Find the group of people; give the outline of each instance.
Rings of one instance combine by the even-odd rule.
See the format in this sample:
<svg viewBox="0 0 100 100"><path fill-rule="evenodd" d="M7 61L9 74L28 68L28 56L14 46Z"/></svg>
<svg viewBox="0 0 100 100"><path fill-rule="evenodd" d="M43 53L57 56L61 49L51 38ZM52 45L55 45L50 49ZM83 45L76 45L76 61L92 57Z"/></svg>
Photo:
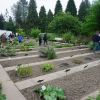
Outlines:
<svg viewBox="0 0 100 100"><path fill-rule="evenodd" d="M39 46L41 46L42 42L42 40L45 40L44 41L44 46L46 44L47 46L47 33L45 33L42 39L42 34L40 33L38 38L39 42Z"/></svg>
<svg viewBox="0 0 100 100"><path fill-rule="evenodd" d="M3 33L0 37L1 44L1 48L4 48L6 44L7 40L8 39L9 39L9 43L13 44L13 38L15 37L13 33L9 33L11 34L7 37L6 33ZM23 38L19 33L18 35L18 42L21 43L23 39Z"/></svg>
<svg viewBox="0 0 100 100"><path fill-rule="evenodd" d="M93 52L94 54L96 50L100 50L100 31L98 29L95 34L94 33L92 37L93 45Z"/></svg>

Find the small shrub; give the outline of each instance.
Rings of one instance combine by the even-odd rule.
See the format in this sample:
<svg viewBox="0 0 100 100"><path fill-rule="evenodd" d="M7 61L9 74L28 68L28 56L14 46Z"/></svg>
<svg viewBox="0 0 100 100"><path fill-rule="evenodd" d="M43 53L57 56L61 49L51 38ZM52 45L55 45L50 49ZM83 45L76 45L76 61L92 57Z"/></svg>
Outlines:
<svg viewBox="0 0 100 100"><path fill-rule="evenodd" d="M82 62L82 61L78 59L74 59L73 63L74 62L76 64L81 64Z"/></svg>
<svg viewBox="0 0 100 100"><path fill-rule="evenodd" d="M17 68L17 75L20 76L29 76L32 72L32 68L29 66L22 66L20 64Z"/></svg>
<svg viewBox="0 0 100 100"><path fill-rule="evenodd" d="M39 49L39 56L42 57L47 57L49 59L54 59L56 57L56 53L52 47L48 46L49 47L44 47Z"/></svg>
<svg viewBox="0 0 100 100"><path fill-rule="evenodd" d="M93 49L93 42L91 40L91 43L90 41L88 45L87 45L89 49Z"/></svg>
<svg viewBox="0 0 100 100"><path fill-rule="evenodd" d="M66 98L64 94L64 90L58 87L53 87L52 85L48 85L44 86L44 84L41 88L37 88L36 87L35 92L38 92L40 95L39 96L44 98L44 100L65 100Z"/></svg>
<svg viewBox="0 0 100 100"><path fill-rule="evenodd" d="M55 47L58 48L62 48L63 47L62 44L56 44Z"/></svg>
<svg viewBox="0 0 100 100"><path fill-rule="evenodd" d="M73 46L69 43L65 43L67 44L63 44L63 47L69 47Z"/></svg>
<svg viewBox="0 0 100 100"><path fill-rule="evenodd" d="M42 65L42 70L46 72L47 72L51 70L52 70L52 65L48 63L46 63Z"/></svg>
<svg viewBox="0 0 100 100"><path fill-rule="evenodd" d="M35 46L35 43L33 42L24 42L23 45L26 46Z"/></svg>
<svg viewBox="0 0 100 100"><path fill-rule="evenodd" d="M30 46L29 48L29 46L24 46L23 43L20 47L20 50L23 51L29 51Z"/></svg>
<svg viewBox="0 0 100 100"><path fill-rule="evenodd" d="M15 56L16 54L16 52L8 47L9 48L2 49L1 47L0 52L0 56L5 56L3 57L11 56Z"/></svg>

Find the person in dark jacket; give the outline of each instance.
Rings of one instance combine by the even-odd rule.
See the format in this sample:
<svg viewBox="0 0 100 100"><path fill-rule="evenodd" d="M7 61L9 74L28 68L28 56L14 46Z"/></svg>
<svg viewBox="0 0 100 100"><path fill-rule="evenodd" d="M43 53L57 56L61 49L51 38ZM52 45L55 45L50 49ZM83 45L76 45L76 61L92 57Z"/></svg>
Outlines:
<svg viewBox="0 0 100 100"><path fill-rule="evenodd" d="M47 44L47 33L45 33L43 38L44 42L44 45Z"/></svg>
<svg viewBox="0 0 100 100"><path fill-rule="evenodd" d="M98 48L99 36L99 30L97 30L95 34L94 33L92 37L93 45L93 52L94 54L97 48Z"/></svg>
<svg viewBox="0 0 100 100"><path fill-rule="evenodd" d="M42 40L41 32L38 37L39 41L39 46L41 46Z"/></svg>

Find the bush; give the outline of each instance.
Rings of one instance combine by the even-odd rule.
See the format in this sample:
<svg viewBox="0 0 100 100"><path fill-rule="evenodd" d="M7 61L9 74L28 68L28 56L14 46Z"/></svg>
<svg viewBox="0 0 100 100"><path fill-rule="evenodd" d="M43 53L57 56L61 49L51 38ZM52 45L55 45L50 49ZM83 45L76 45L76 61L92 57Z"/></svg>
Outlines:
<svg viewBox="0 0 100 100"><path fill-rule="evenodd" d="M69 47L73 46L69 43L65 43L67 44L63 44L63 47Z"/></svg>
<svg viewBox="0 0 100 100"><path fill-rule="evenodd" d="M56 44L55 47L58 48L62 48L63 47L62 44Z"/></svg>
<svg viewBox="0 0 100 100"><path fill-rule="evenodd" d="M10 48L8 46L7 48L3 49L5 48L1 48L0 51L0 56L5 56L3 57L11 56L15 56L16 54L16 52Z"/></svg>
<svg viewBox="0 0 100 100"><path fill-rule="evenodd" d="M20 47L20 50L23 51L29 51L30 46L29 48L29 46L24 46L23 43Z"/></svg>
<svg viewBox="0 0 100 100"><path fill-rule="evenodd" d="M23 45L26 46L35 46L35 43L33 42L24 42Z"/></svg>
<svg viewBox="0 0 100 100"><path fill-rule="evenodd" d="M36 29L32 28L31 31L30 35L35 38L37 38L40 32L41 32L37 27Z"/></svg>
<svg viewBox="0 0 100 100"><path fill-rule="evenodd" d="M17 75L20 76L27 76L31 75L32 71L32 68L29 66L23 66L19 65L16 70L17 71Z"/></svg>
<svg viewBox="0 0 100 100"><path fill-rule="evenodd" d="M47 72L51 70L52 70L52 65L48 63L46 63L42 65L42 70L46 72Z"/></svg>
<svg viewBox="0 0 100 100"><path fill-rule="evenodd" d="M37 88L36 87L35 92L37 92L41 95L39 96L44 98L44 100L65 100L66 98L64 94L64 93L63 89L62 89L58 87L53 87L52 85L48 85L44 86L43 84L42 88Z"/></svg>
<svg viewBox="0 0 100 100"><path fill-rule="evenodd" d="M23 29L19 28L18 30L17 28L17 34L18 32L21 36L25 36L25 31L24 33Z"/></svg>
<svg viewBox="0 0 100 100"><path fill-rule="evenodd" d="M48 46L46 47L40 48L39 51L39 56L42 57L47 57L47 59L54 59L56 57L56 53L52 47Z"/></svg>
<svg viewBox="0 0 100 100"><path fill-rule="evenodd" d="M90 41L88 45L87 45L89 49L93 49L93 42L91 40L91 43Z"/></svg>

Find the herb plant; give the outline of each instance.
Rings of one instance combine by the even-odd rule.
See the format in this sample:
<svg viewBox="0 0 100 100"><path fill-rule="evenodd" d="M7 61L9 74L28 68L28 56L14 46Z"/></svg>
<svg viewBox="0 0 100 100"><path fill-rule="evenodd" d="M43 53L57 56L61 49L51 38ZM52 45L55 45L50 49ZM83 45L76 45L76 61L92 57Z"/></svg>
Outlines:
<svg viewBox="0 0 100 100"><path fill-rule="evenodd" d="M40 95L39 96L44 98L46 100L65 100L66 98L64 94L64 93L63 89L59 88L60 87L55 87L51 85L48 85L44 86L43 84L42 88L37 88L36 87L35 92L38 92Z"/></svg>
<svg viewBox="0 0 100 100"><path fill-rule="evenodd" d="M73 63L74 62L76 64L81 64L83 62L79 59L74 59Z"/></svg>
<svg viewBox="0 0 100 100"><path fill-rule="evenodd" d="M62 44L56 44L55 47L58 48L62 48L63 47Z"/></svg>
<svg viewBox="0 0 100 100"><path fill-rule="evenodd" d="M52 70L52 65L48 63L46 63L42 65L42 70L46 72L47 72L51 70Z"/></svg>
<svg viewBox="0 0 100 100"><path fill-rule="evenodd" d="M29 66L23 66L21 65L17 67L17 75L20 76L27 76L31 75L32 71L32 68Z"/></svg>

